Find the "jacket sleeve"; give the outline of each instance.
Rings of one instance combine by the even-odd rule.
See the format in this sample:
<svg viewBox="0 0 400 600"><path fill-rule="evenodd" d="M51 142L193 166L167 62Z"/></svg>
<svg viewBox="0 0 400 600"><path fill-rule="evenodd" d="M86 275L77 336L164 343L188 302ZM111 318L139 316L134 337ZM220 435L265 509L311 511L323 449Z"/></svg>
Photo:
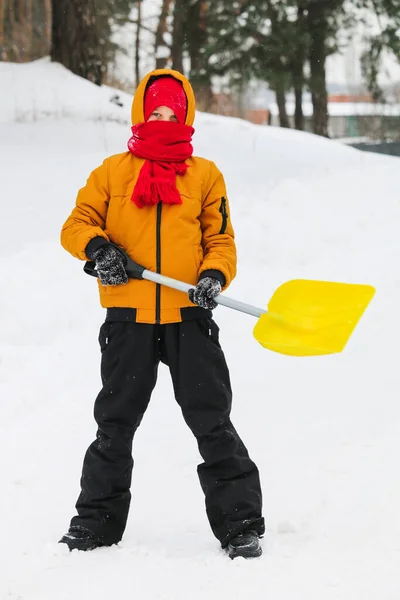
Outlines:
<svg viewBox="0 0 400 600"><path fill-rule="evenodd" d="M63 226L61 233L61 243L63 247L75 257L84 260L88 260L85 250L89 242L97 237L102 237L107 243L109 240L104 230L109 200L108 177L108 159L106 159L101 166L94 170L90 175L85 186L79 190L75 207Z"/></svg>
<svg viewBox="0 0 400 600"><path fill-rule="evenodd" d="M198 274L204 277L206 271L219 271L225 279L223 289L227 288L236 275L237 260L233 229L230 216L229 204L227 199L226 188L223 176L214 163L210 163L211 167L210 175L203 199L200 218L202 233L202 242L204 254L204 259Z"/></svg>

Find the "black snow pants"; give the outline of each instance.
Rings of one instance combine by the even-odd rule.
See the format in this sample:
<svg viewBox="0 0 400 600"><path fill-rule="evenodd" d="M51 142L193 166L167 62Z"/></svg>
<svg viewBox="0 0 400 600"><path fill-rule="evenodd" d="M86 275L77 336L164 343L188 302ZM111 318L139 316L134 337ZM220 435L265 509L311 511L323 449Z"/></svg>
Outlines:
<svg viewBox="0 0 400 600"><path fill-rule="evenodd" d="M73 518L71 524L83 526L91 530L106 544L113 544L121 540L126 525L131 497L130 489L133 464L132 453L132 440L148 405L152 391L156 383L158 365L160 361L169 366L176 398L186 422L197 439L199 450L204 462L198 466L198 474L205 497L207 515L213 532L224 548L237 533L250 529L256 530L260 536L264 533L264 521L262 517L262 497L258 471L230 420L232 395L228 369L218 339L218 327L212 319L205 318L164 325L154 325L131 322L106 322L101 326L99 338L102 354L101 371L103 386L95 402L94 414L98 427L96 440L90 445L85 456L81 481L81 492L76 505L78 515Z"/></svg>

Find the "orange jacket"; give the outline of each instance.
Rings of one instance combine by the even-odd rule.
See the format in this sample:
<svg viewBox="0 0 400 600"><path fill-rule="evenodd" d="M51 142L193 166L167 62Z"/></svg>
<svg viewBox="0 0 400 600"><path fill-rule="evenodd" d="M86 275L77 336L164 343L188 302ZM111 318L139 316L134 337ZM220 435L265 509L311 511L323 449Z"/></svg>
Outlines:
<svg viewBox="0 0 400 600"><path fill-rule="evenodd" d="M80 260L88 260L85 250L90 240L99 236L112 241L126 251L131 258L148 269L195 285L203 272L210 270L220 271L225 279L224 290L236 275L236 249L223 176L213 162L197 157L190 157L186 162L190 167L184 176L177 176L177 187L184 203L172 205L161 204L140 208L131 202L131 196L144 160L134 156L129 151L107 158L102 165L92 172L85 186L79 191L75 207L62 228L61 241L64 248ZM129 280L128 284L116 286L103 286L98 281L101 304L104 308L119 307L135 309L135 321L145 323L167 323L182 321L181 309L194 308L186 293L181 292L143 280ZM138 86L132 105L132 124L144 121L143 103L146 86L151 76L172 75L182 82L188 101L186 124L193 125L195 110L195 101L193 91L187 79L177 71L157 70L148 74Z"/></svg>

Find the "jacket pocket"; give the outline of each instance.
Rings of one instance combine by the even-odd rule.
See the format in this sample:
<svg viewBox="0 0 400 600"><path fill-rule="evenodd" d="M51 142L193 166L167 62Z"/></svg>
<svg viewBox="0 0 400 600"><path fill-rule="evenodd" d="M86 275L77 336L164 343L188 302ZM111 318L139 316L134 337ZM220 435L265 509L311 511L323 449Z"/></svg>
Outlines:
<svg viewBox="0 0 400 600"><path fill-rule="evenodd" d="M220 228L219 234L224 234L226 230L227 226L228 217L227 206L226 208L227 201L225 197L222 197L220 206L219 211L221 215L222 219L221 230Z"/></svg>

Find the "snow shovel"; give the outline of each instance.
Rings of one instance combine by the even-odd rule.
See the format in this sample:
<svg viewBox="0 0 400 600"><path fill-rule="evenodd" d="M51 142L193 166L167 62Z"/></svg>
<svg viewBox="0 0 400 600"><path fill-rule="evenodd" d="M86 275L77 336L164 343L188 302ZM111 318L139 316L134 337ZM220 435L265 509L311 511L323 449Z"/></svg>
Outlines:
<svg viewBox="0 0 400 600"><path fill-rule="evenodd" d="M371 285L341 283L300 279L286 282L277 289L268 303L268 311L230 298L220 294L214 300L219 304L259 318L252 332L256 340L265 348L285 355L296 356L310 356L340 353L346 345L352 333L375 293L375 289ZM115 246L124 256L127 275L131 278L148 280L186 293L195 286L148 270L134 262L121 248ZM98 277L94 262L85 262L84 271L93 276Z"/></svg>

